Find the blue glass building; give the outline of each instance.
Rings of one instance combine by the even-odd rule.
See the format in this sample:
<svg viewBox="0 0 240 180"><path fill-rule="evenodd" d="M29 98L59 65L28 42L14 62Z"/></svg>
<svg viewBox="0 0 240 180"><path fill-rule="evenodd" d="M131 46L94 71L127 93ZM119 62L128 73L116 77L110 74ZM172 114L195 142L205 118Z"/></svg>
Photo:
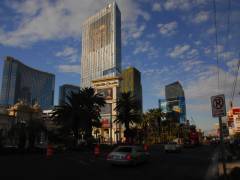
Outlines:
<svg viewBox="0 0 240 180"><path fill-rule="evenodd" d="M78 86L67 84L63 84L65 85L60 86L59 91L59 105L63 105L64 103L68 103L68 101L67 97L71 95L72 91L74 93L78 93L80 91L80 87Z"/></svg>
<svg viewBox="0 0 240 180"><path fill-rule="evenodd" d="M177 122L182 123L180 124L185 123L186 119L186 109L185 96L183 88L181 84L178 81L165 86L165 92L166 100L159 100L159 109L160 107L163 111L164 112L168 114L170 119L177 119Z"/></svg>
<svg viewBox="0 0 240 180"><path fill-rule="evenodd" d="M7 56L4 61L4 66L2 80L2 86L1 90L0 103L4 105L12 105L21 100L24 101L30 105L37 103L41 106L42 109L47 109L52 107L54 102L55 75L50 73L44 72L38 70L27 66L12 57Z"/></svg>

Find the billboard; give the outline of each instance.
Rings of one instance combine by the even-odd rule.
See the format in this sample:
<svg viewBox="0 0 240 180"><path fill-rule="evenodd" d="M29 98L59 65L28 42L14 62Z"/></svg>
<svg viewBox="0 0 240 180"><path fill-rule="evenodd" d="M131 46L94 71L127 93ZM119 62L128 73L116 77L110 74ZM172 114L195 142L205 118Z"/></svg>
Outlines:
<svg viewBox="0 0 240 180"><path fill-rule="evenodd" d="M104 98L104 99L109 100L113 98L113 92L112 88L106 88L104 89L97 89L97 93Z"/></svg>
<svg viewBox="0 0 240 180"><path fill-rule="evenodd" d="M234 115L234 124L235 132L240 132L240 115Z"/></svg>
<svg viewBox="0 0 240 180"><path fill-rule="evenodd" d="M112 104L111 103L107 103L102 107L100 108L101 112L101 114L111 114L112 112Z"/></svg>
<svg viewBox="0 0 240 180"><path fill-rule="evenodd" d="M110 128L110 115L109 117L105 117L101 119L101 122L102 128Z"/></svg>
<svg viewBox="0 0 240 180"><path fill-rule="evenodd" d="M167 100L161 99L159 99L159 109L160 107L162 111L166 113L172 114L172 116L174 116L173 114L178 114L177 117L175 117L180 123L184 123L186 119L186 112L185 97L178 97L176 98L171 98Z"/></svg>

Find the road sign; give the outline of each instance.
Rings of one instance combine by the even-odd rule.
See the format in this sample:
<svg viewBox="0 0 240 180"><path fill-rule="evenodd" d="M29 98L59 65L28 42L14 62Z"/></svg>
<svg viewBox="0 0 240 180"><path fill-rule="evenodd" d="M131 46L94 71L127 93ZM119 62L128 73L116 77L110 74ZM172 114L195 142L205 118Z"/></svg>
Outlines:
<svg viewBox="0 0 240 180"><path fill-rule="evenodd" d="M212 116L215 117L221 117L226 116L226 112L225 97L222 93L221 95L213 96L211 98L212 112Z"/></svg>

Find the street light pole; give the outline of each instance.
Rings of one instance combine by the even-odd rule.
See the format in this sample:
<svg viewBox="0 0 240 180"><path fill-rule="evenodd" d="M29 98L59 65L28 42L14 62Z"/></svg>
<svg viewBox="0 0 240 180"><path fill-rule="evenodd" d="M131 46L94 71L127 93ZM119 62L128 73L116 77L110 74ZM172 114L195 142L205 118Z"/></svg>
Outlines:
<svg viewBox="0 0 240 180"><path fill-rule="evenodd" d="M112 128L113 130L112 125L112 111L111 109L110 116L110 143L112 146L113 141L112 143Z"/></svg>

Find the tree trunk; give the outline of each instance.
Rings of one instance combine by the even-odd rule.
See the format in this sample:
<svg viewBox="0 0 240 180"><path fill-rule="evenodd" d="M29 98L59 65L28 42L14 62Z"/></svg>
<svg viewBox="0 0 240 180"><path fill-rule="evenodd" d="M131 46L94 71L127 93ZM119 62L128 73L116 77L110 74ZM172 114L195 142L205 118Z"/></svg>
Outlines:
<svg viewBox="0 0 240 180"><path fill-rule="evenodd" d="M74 145L76 148L78 144L79 134L78 129L74 129L73 131L74 137Z"/></svg>
<svg viewBox="0 0 240 180"><path fill-rule="evenodd" d="M126 139L126 143L130 143L129 140L129 131L130 133L129 123L125 123L125 133L124 134Z"/></svg>
<svg viewBox="0 0 240 180"><path fill-rule="evenodd" d="M34 134L30 134L29 137L29 146L30 148L34 148L36 136Z"/></svg>

